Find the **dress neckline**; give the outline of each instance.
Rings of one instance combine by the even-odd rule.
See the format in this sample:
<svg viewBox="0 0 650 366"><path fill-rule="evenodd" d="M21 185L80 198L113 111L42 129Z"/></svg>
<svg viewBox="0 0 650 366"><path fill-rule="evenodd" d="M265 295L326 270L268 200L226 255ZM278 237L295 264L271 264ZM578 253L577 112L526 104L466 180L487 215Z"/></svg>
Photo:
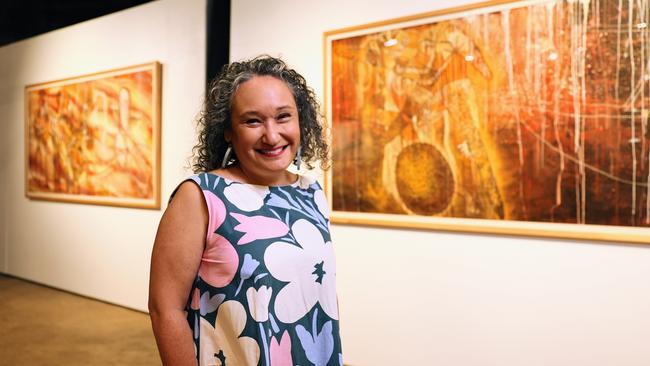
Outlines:
<svg viewBox="0 0 650 366"><path fill-rule="evenodd" d="M205 172L205 174L214 176L219 178L223 180L228 184L234 183L243 185L259 187L276 188L281 188L294 187L305 188L302 186L309 186L309 184L305 184L306 176L298 174L296 174L297 180L289 184L279 185L263 185L243 182L224 177L224 176L211 172Z"/></svg>

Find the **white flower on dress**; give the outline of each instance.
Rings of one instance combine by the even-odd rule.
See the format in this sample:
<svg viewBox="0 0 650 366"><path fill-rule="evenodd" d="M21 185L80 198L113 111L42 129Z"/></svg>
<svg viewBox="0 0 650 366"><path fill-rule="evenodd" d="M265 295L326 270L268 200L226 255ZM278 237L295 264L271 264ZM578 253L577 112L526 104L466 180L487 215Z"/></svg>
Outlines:
<svg viewBox="0 0 650 366"><path fill-rule="evenodd" d="M256 322L265 322L268 320L269 316L268 306L272 295L272 288L267 286L261 286L257 291L254 287L250 287L246 292L246 296L248 301L249 310L252 317Z"/></svg>
<svg viewBox="0 0 650 366"><path fill-rule="evenodd" d="M338 319L338 311L335 286L336 273L334 253L331 242L325 242L319 230L307 220L299 219L292 225L291 230L300 246L279 241L272 244L265 251L264 260L269 271L274 278L287 283L277 294L274 305L276 316L281 322L289 324L297 321L303 317L318 303L327 315L333 319Z"/></svg>
<svg viewBox="0 0 650 366"><path fill-rule="evenodd" d="M327 219L329 219L329 207L325 194L322 190L317 190L314 194L314 200L318 209L323 216Z"/></svg>
<svg viewBox="0 0 650 366"><path fill-rule="evenodd" d="M200 347L200 365L216 366L233 365L253 366L258 364L260 353L259 347L255 339L246 336L240 337L245 326L247 317L246 312L242 304L233 300L225 302L219 307L214 328L204 317L200 317L200 330L201 334Z"/></svg>
<svg viewBox="0 0 650 366"><path fill-rule="evenodd" d="M225 188L224 189L224 196L233 204L238 208L243 211L249 212L257 210L263 206L264 199L269 192L268 187L234 182Z"/></svg>

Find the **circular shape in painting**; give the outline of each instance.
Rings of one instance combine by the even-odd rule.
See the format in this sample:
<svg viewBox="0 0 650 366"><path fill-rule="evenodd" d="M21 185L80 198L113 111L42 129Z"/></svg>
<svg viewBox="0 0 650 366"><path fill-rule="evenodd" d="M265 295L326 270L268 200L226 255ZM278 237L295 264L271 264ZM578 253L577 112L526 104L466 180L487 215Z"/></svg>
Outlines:
<svg viewBox="0 0 650 366"><path fill-rule="evenodd" d="M454 178L450 166L445 158L435 146L425 143L414 143L402 149L397 158L396 169L396 182L399 195L406 207L414 213L421 215L434 215L443 211L451 202L454 191Z"/></svg>

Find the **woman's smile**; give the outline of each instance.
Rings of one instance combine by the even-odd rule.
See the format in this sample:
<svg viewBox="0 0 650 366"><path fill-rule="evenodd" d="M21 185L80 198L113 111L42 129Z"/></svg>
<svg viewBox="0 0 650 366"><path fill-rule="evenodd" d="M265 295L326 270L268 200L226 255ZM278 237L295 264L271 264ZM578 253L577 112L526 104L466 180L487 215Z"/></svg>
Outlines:
<svg viewBox="0 0 650 366"><path fill-rule="evenodd" d="M285 146L280 146L273 148L261 149L257 149L256 151L264 156L269 157L277 157L286 151L285 150L290 146L288 145L283 145Z"/></svg>

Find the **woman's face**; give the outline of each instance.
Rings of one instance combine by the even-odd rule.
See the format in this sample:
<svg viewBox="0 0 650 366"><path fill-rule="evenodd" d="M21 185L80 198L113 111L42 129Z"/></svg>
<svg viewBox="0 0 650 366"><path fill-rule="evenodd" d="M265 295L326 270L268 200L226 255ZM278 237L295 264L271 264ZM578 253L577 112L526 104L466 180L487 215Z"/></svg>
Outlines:
<svg viewBox="0 0 650 366"><path fill-rule="evenodd" d="M241 168L244 174L260 183L271 185L286 184L290 176L285 169L292 163L300 142L300 136L299 117L294 97L286 83L274 77L268 76L256 76L240 85L233 98L231 113L231 129L225 133L226 140L231 143L238 159Z"/></svg>

